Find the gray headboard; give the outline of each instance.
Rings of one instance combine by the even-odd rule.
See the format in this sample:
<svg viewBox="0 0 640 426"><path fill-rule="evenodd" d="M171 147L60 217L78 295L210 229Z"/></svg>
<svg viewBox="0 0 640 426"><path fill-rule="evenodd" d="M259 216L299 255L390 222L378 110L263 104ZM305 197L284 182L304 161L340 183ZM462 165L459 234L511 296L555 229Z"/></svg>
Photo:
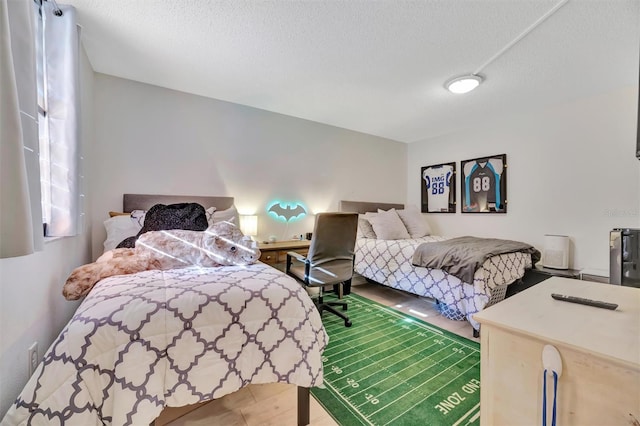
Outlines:
<svg viewBox="0 0 640 426"><path fill-rule="evenodd" d="M405 205L401 204L387 203L369 202L351 201L341 200L339 206L339 210L343 212L353 212L362 214L368 212L377 212L378 209L384 210L388 210L392 208L399 209L403 209Z"/></svg>
<svg viewBox="0 0 640 426"><path fill-rule="evenodd" d="M201 204L205 209L210 207L215 206L217 210L224 210L230 208L234 203L234 197L200 196L189 196L167 195L137 194L123 194L123 212L130 212L134 210L149 210L154 204L164 204L187 203L193 202Z"/></svg>

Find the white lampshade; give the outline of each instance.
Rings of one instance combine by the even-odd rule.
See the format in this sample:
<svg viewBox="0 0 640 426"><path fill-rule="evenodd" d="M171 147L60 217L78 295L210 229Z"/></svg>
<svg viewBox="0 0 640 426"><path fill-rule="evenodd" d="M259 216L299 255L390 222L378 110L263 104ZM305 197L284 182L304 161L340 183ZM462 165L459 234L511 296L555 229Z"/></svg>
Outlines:
<svg viewBox="0 0 640 426"><path fill-rule="evenodd" d="M244 235L251 236L253 237L257 235L257 225L258 219L257 215L240 215L240 228Z"/></svg>

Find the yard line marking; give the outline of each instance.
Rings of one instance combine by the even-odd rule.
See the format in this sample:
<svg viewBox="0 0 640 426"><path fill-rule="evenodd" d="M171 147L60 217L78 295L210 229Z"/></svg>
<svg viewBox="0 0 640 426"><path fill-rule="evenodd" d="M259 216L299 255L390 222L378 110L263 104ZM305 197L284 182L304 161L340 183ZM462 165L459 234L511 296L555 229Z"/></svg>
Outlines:
<svg viewBox="0 0 640 426"><path fill-rule="evenodd" d="M387 371L391 367L395 365L403 362L413 357L420 352L412 352L405 357L391 364L381 368ZM377 361L371 360L373 364L370 364L366 366L356 370L347 372L350 376L360 371L371 367L375 364L379 363L386 359L395 355L396 354L392 354L388 356ZM379 368L373 372L373 373L358 379L358 381L366 380L371 377L380 372ZM347 386L340 388L340 390L350 387L348 384ZM343 371L350 365L344 366L346 367L341 367ZM325 376L332 373L328 372ZM368 356L365 358L370 359ZM416 344L423 343L420 342Z"/></svg>
<svg viewBox="0 0 640 426"><path fill-rule="evenodd" d="M401 320L405 320L406 318L410 318L413 320L411 324L413 324L417 326L437 334L451 340L451 339L444 335L442 331L437 329L433 328L427 324L421 322L414 318L409 315L398 313L387 308L380 306L372 306L382 312ZM334 342L338 339L339 343L335 344L332 348L338 347L344 344L348 344L352 343L353 335L357 336L359 334L352 334L346 337L345 341L336 336L336 334L345 334L349 332L349 330L341 327L341 333L335 333L332 337ZM475 348L463 342L459 343L469 349L475 350ZM377 322L386 320L383 318L377 321ZM395 323L394 328L398 325ZM363 329L363 333L365 332Z"/></svg>
<svg viewBox="0 0 640 426"><path fill-rule="evenodd" d="M334 332L334 338L341 342L346 341L352 340L354 336L358 336L364 334L368 334L369 330L365 329L354 331L353 328L342 327L338 332ZM382 318L367 322L371 326L378 326L380 322L384 323L388 319ZM344 338L340 336L345 335ZM358 317L358 320L362 319Z"/></svg>
<svg viewBox="0 0 640 426"><path fill-rule="evenodd" d="M426 382L422 381L423 383L415 387L409 382L422 375L433 367L439 365L439 359L424 369L415 374L408 377L399 376L402 372L408 369L413 367L413 364L395 373L390 372L387 368L383 369L386 371L392 376L397 376L400 380L397 384L392 387L385 390L381 393L376 395L377 397L386 393L396 388L405 384L411 387L412 391L422 386L422 384ZM442 373L446 371L449 367L434 376L430 376L427 380L427 382L432 380L433 378L437 377ZM363 390L368 390L382 382L386 380L386 379L368 387ZM454 355L453 353L441 360L444 360ZM461 360L456 363L452 365L455 365L463 360Z"/></svg>
<svg viewBox="0 0 640 426"><path fill-rule="evenodd" d="M376 363L388 358L389 357L395 355L395 353L377 360L374 359L376 355L393 349L406 343L401 341L391 345L387 344L390 342L382 342L370 348L367 348L367 354L357 353L353 355L361 356L355 362L347 364L343 364L343 361L347 360L352 357L340 358L325 364L325 366L330 366L338 362L341 362L341 368L343 369L359 362L363 360L362 356ZM419 351L412 350L415 346L422 345L426 342L422 341L419 341L410 346L402 348L405 351L412 351L411 356L412 356L435 345L435 343L423 348ZM372 351L378 347L382 347L382 350ZM332 358L333 354L327 356L328 358ZM356 349L360 346L356 346L351 349Z"/></svg>
<svg viewBox="0 0 640 426"><path fill-rule="evenodd" d="M406 341L405 336L414 334L417 331L410 328L398 328L396 324L388 328L393 331L388 334L384 335L385 328L379 329L379 333L375 333L370 339L363 341L359 341L354 347L354 341L352 339L341 344L336 344L332 333L330 346L325 351L324 356L335 360L324 365L329 366L333 365L337 362L343 363L351 358L356 358L358 362L362 360L362 354L357 352L357 348L362 346L367 347L370 355L376 355L379 351L371 354L370 349L374 350L379 347L384 347L387 351L389 348L389 341L401 343ZM352 354L343 358L339 358L343 352L352 352ZM374 344L377 340L380 342Z"/></svg>
<svg viewBox="0 0 640 426"><path fill-rule="evenodd" d="M386 320L385 315L388 312L376 306L372 308L373 313L364 313L361 311L356 312L354 316L361 320L370 324L374 322L374 321L378 322ZM352 332L347 328L342 328L338 334L349 334ZM332 317L332 319L336 321L335 324L337 325L339 321Z"/></svg>
<svg viewBox="0 0 640 426"><path fill-rule="evenodd" d="M463 358L459 361L448 367L442 370L437 374L431 377L414 388L412 388L410 392L405 393L394 401L382 406L371 414L374 414L392 404L400 400L406 396L422 387L437 377L443 374L448 370L457 365L461 362L467 358L472 355L470 354ZM383 395L393 389L401 385L403 383L399 383L392 387L375 396L379 399L380 395ZM457 374L455 378L448 382L449 383L457 378L461 375ZM470 370L472 368L468 368L465 372ZM432 367L430 366L427 370ZM442 388L441 386L438 390Z"/></svg>
<svg viewBox="0 0 640 426"><path fill-rule="evenodd" d="M410 352L406 357L400 360L401 361L419 354L424 350L428 349L437 344L434 343L418 351L412 351L412 347L423 344L426 342L420 341L411 346L404 348L404 350ZM377 360L372 359L371 354L365 355L365 358L369 359L374 363L378 363L382 362L387 359L396 355L395 352L387 356ZM360 357L359 361L341 366L343 370L362 360ZM356 373L362 370L362 369L370 367L372 365L368 365L368 366L360 368L356 370L350 372L350 374ZM331 365L335 362L326 363L326 367ZM387 349L391 349L398 345L393 345ZM379 351L372 355L378 354L385 351Z"/></svg>
<svg viewBox="0 0 640 426"><path fill-rule="evenodd" d="M386 381L398 375L404 371L410 368L414 367L414 365L410 365L395 373L391 373L382 380L378 382L374 385L364 388L352 395L352 397L369 390L370 388ZM435 362L419 373L415 375L411 376L411 378L426 372L431 368L439 364ZM390 388L386 390L379 395L381 395L395 388L403 383L403 381ZM447 348L447 346L435 352L437 353ZM365 405L368 401L364 403L360 405ZM443 372L447 370L446 369L441 371ZM443 358L445 359L449 357ZM438 377L437 376L432 377Z"/></svg>
<svg viewBox="0 0 640 426"><path fill-rule="evenodd" d="M334 348L330 348L325 352L328 352L328 356L335 356L347 351L351 351L354 347L353 342L351 342L351 345L340 351L334 352ZM381 339L387 339L387 342L383 341L379 344L372 346L375 347L385 343L389 342L390 337L382 335L382 336L373 337L371 340L368 340L357 345L355 347L364 345L365 343L369 343ZM405 336L406 335L415 333L415 331L400 329L399 334L401 335L393 337L393 338Z"/></svg>
<svg viewBox="0 0 640 426"><path fill-rule="evenodd" d="M451 426L458 426L467 417L480 407L480 403L478 403L473 407L466 413L455 423ZM466 424L468 424L473 421L478 417L474 416L469 419ZM479 415L479 410L477 414Z"/></svg>
<svg viewBox="0 0 640 426"><path fill-rule="evenodd" d="M429 394L429 395L414 403L412 408L407 409L400 413L384 425L388 425L398 418L403 416L407 412L412 410L415 406L422 403L436 394L442 389L448 386L459 377L466 373L474 367L480 363L476 362L475 364L468 368L461 374L455 377L434 391ZM478 403L461 418L456 422L454 426L458 424L473 411L476 407L480 407L480 403ZM391 403L385 406L388 406L395 403L409 394L411 392L407 392L397 399ZM467 423L473 422L477 416L473 416ZM417 390L421 385L411 390ZM478 411L478 415L480 415L480 411Z"/></svg>
<svg viewBox="0 0 640 426"><path fill-rule="evenodd" d="M480 363L479 361L477 362L476 362L471 366L464 371L463 373L466 373ZM427 396L427 398L432 396L436 394L439 390L443 388L446 385L444 385L442 386ZM453 379L447 383L447 384L452 382L455 378Z"/></svg>
<svg viewBox="0 0 640 426"><path fill-rule="evenodd" d="M394 330L393 333L403 333L408 329L400 327L395 324L392 326L386 327L383 325L378 326L376 323L371 326L377 327L377 332L373 334L369 331L370 332L355 333L347 338L340 340L336 343L336 339L333 340L334 346L339 348L348 345L349 347L353 346L353 342L357 340L362 336L371 336L373 340L385 337L382 332L388 328Z"/></svg>
<svg viewBox="0 0 640 426"><path fill-rule="evenodd" d="M358 311L358 316L365 320L372 316L376 316L378 312L383 312L385 313L401 319L410 318L415 320L424 321L411 315L393 310L389 307L377 304L378 302L368 301L369 304L361 302L353 302L348 300L349 305L355 308L361 308L368 311L366 313L362 313L362 309ZM420 324L431 329L435 333L442 334L442 331L431 327L428 323L421 322ZM339 334L347 333L350 331L346 329ZM346 296L352 300L353 300L353 296Z"/></svg>
<svg viewBox="0 0 640 426"><path fill-rule="evenodd" d="M481 413L478 409L478 412L471 418L467 421L467 424L470 424L480 417Z"/></svg>
<svg viewBox="0 0 640 426"><path fill-rule="evenodd" d="M351 409L357 413L366 421L368 425L373 426L375 426L375 424L370 422L364 414L364 413L360 411L357 407L352 404L346 396L337 391L337 389L328 382L324 384L333 389L333 391L337 394L342 396L344 398L340 398L347 404L342 404L345 405L349 404L347 405L352 408Z"/></svg>
<svg viewBox="0 0 640 426"><path fill-rule="evenodd" d="M449 339L450 340L454 340L444 335L443 331L435 328L429 324L422 322L424 321L400 312L393 311L386 307L380 305L379 309L384 311L392 315L403 319L409 317L415 320L414 324L417 324L439 335ZM465 342L461 342L459 343L470 349L477 350L475 347Z"/></svg>
<svg viewBox="0 0 640 426"><path fill-rule="evenodd" d="M440 337L438 336L429 336L423 337L414 335L415 331L409 333L413 335L412 339L419 339L416 343L406 348L407 350L411 349L415 346L422 345L429 345L416 352L422 352L429 349L438 343L433 343L433 337ZM398 346L407 342L407 340L401 340L391 346L388 345L389 341L381 342L386 345L384 346L385 350ZM327 354L328 357L340 356L343 351L339 351L341 352ZM364 355L368 358L371 358L379 353L384 351L379 351L374 353L369 352L371 355ZM329 365L339 361L344 361L345 358L338 358L337 360L329 363ZM360 345L350 347L351 350L357 349ZM373 348L380 346L380 344L376 344ZM357 356L361 356L363 354L356 353Z"/></svg>
<svg viewBox="0 0 640 426"><path fill-rule="evenodd" d="M372 414L374 414L387 407L399 401L423 386L428 383L431 379L436 377L443 373L451 367L448 367L439 373L435 376L417 386L410 391L405 393L393 401L381 407ZM412 405L415 406L424 401L434 395L440 390L448 385L470 370L480 363L478 362L472 366L467 369L463 372L452 379L427 396L416 402ZM411 409L408 409L394 417L388 424L402 415ZM468 354L463 360L469 356ZM459 363L453 364L455 365Z"/></svg>

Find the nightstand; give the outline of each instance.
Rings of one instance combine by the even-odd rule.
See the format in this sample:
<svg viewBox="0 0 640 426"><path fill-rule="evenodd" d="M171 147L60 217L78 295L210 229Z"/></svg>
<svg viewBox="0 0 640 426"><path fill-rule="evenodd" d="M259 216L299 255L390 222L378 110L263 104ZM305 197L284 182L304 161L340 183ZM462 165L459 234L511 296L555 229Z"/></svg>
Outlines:
<svg viewBox="0 0 640 426"><path fill-rule="evenodd" d="M310 240L289 240L285 241L280 241L272 243L258 243L258 247L261 252L260 261L284 272L286 265L286 253L290 251L294 251L306 256L310 244Z"/></svg>
<svg viewBox="0 0 640 426"><path fill-rule="evenodd" d="M580 279L580 270L570 269L557 269L544 267L538 264L534 269L535 271L545 275L552 276L556 276L575 279Z"/></svg>
<svg viewBox="0 0 640 426"><path fill-rule="evenodd" d="M565 270L542 267L541 264L531 269L526 270L522 279L509 285L506 292L506 298L510 297L553 276L557 276L565 278L580 279L581 275L581 271L573 269L565 269Z"/></svg>

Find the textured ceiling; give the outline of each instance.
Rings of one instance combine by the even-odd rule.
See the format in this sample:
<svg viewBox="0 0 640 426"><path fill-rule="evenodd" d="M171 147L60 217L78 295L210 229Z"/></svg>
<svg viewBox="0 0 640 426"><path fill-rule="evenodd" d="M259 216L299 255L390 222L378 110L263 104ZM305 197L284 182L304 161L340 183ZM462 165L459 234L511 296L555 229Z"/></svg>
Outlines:
<svg viewBox="0 0 640 426"><path fill-rule="evenodd" d="M500 117L623 87L637 85L640 36L640 0L570 0L516 44L494 60L489 60L562 1L558 0L421 0L411 1L319 0L315 1L243 0L58 0L77 8L85 48L94 71L186 92L245 105L406 142L422 140ZM468 95L452 95L442 87L445 81L458 75L480 70L487 80Z"/></svg>

